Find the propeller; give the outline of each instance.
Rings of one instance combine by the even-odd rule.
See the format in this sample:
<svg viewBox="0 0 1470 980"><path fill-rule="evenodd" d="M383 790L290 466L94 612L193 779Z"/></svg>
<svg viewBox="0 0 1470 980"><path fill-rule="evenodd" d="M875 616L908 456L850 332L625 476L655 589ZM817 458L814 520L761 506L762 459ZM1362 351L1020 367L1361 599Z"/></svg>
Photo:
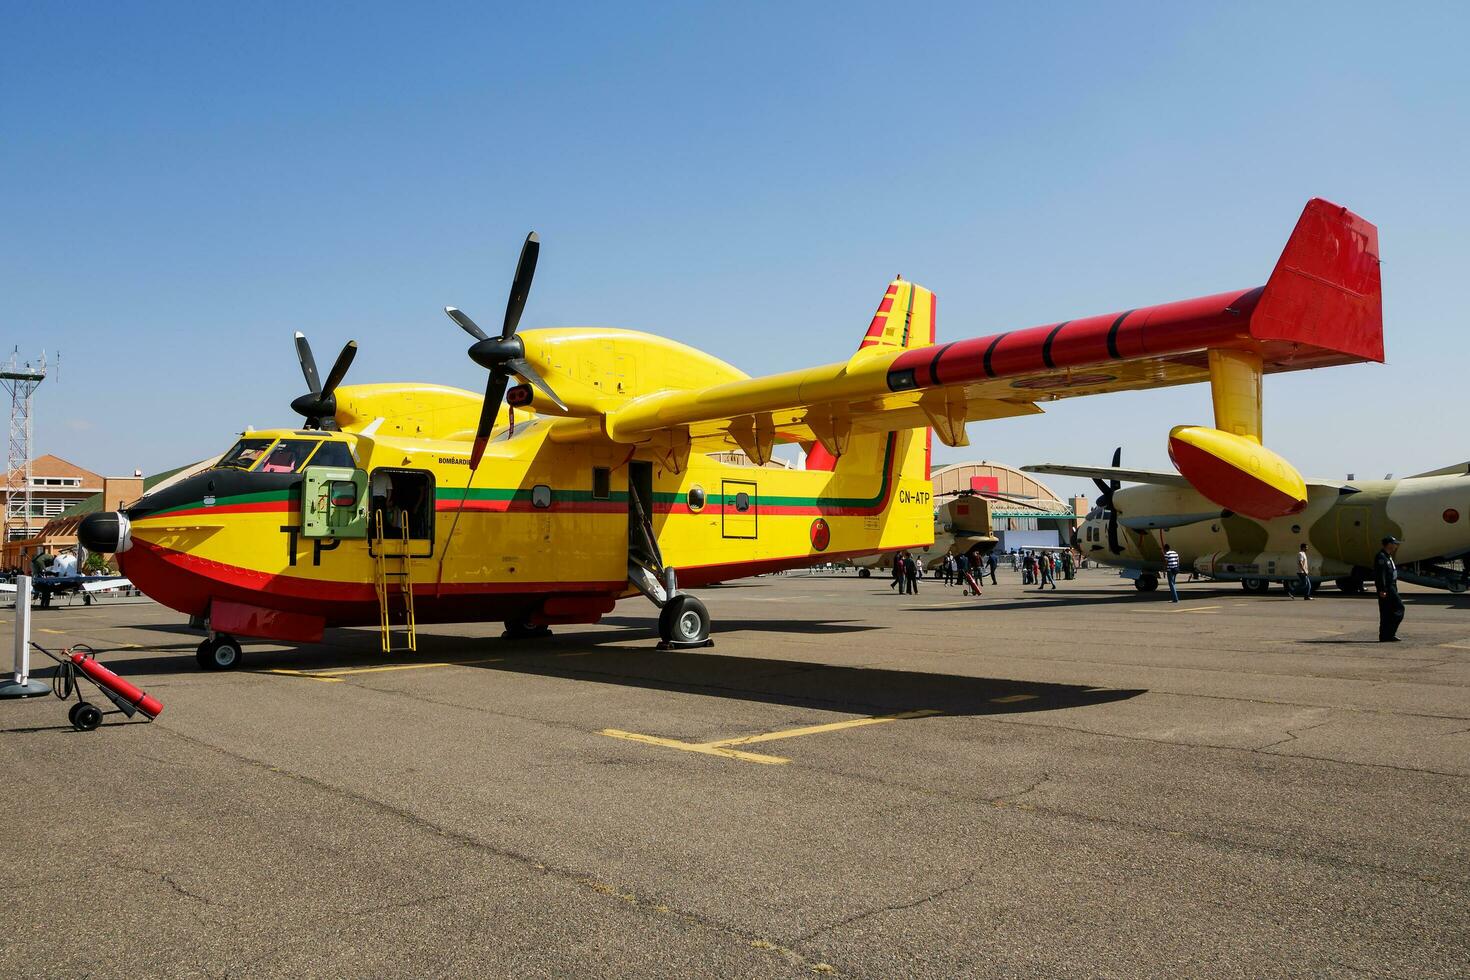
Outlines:
<svg viewBox="0 0 1470 980"><path fill-rule="evenodd" d="M1108 509L1108 547L1113 554L1121 554L1124 550L1118 535L1118 513L1114 501L1114 494L1122 485L1117 479L1105 482L1095 477L1093 481L1102 492L1096 501L1097 506ZM1112 458L1112 468L1121 467L1121 447L1117 447Z"/></svg>
<svg viewBox="0 0 1470 980"><path fill-rule="evenodd" d="M471 472L478 467L505 394L510 375L514 375L535 388L565 412L567 407L548 384L525 359L524 343L516 334L534 275L540 248L539 237L532 231L525 240L513 279L502 329L498 337L490 337L467 315L455 307L445 307L446 315L477 341L468 350L469 357L490 372L470 461Z"/></svg>
<svg viewBox="0 0 1470 980"><path fill-rule="evenodd" d="M291 402L292 409L306 418L305 428L329 431L338 429L335 419L336 407L335 390L343 379L357 352L357 341L349 341L340 352L329 373L325 386L321 382L316 363L309 343L303 334L298 331L294 334L298 357L309 391Z"/></svg>

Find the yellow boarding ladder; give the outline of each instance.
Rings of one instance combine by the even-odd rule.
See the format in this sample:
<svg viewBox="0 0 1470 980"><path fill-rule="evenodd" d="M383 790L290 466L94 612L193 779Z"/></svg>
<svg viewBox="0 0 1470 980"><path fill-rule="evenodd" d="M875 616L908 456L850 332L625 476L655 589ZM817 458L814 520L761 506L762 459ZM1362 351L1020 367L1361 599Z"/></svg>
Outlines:
<svg viewBox="0 0 1470 980"><path fill-rule="evenodd" d="M392 651L391 600L393 593L389 582L397 584L399 594L403 597L404 611L408 649L416 652L416 627L413 592L410 577L409 551L410 547L409 533L406 521L402 522L402 549L398 554L386 554L382 510L374 513L375 563L374 583L380 611L381 648L385 652Z"/></svg>

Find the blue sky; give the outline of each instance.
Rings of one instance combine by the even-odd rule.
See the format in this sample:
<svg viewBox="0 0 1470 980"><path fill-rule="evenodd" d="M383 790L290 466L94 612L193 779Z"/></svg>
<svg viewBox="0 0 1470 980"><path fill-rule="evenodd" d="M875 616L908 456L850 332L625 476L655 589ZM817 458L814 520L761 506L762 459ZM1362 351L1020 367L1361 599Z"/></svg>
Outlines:
<svg viewBox="0 0 1470 980"><path fill-rule="evenodd" d="M694 4L5 4L0 36L0 342L63 353L62 375L37 395L36 447L110 473L160 469L223 449L242 427L295 423L288 401L304 390L290 339L305 330L324 366L348 337L362 345L350 381L431 380L481 389L484 376L463 354L468 341L439 311L448 303L497 322L521 238L534 227L545 243L524 326L594 324L650 329L710 351L755 374L844 359L855 346L889 278L900 273L938 292L940 338L952 339L1263 283L1305 200L1323 195L1380 225L1389 363L1269 378L1266 441L1312 475L1407 473L1470 457L1464 417L1470 210L1470 15L1463 4L1098 5ZM1210 420L1208 389L1198 387L1057 403L1044 417L971 426L972 447L938 457L1103 463L1119 443L1130 465L1165 467L1169 426Z"/></svg>

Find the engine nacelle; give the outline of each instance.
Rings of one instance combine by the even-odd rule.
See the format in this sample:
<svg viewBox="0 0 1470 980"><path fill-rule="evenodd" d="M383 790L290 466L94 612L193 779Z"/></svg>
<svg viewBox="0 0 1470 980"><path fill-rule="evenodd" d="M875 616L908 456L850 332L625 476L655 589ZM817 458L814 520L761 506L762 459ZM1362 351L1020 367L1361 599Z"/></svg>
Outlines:
<svg viewBox="0 0 1470 980"><path fill-rule="evenodd" d="M1203 496L1231 511L1262 521L1301 512L1307 504L1307 489L1303 477L1289 462L1251 438L1204 426L1175 426L1169 434L1169 455L1176 468Z"/></svg>

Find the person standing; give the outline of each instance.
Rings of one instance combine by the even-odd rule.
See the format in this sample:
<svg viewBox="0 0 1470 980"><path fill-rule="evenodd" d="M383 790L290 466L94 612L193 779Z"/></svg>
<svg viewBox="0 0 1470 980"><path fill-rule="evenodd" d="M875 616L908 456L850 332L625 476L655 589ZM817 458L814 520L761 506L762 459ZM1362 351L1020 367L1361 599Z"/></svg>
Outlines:
<svg viewBox="0 0 1470 980"><path fill-rule="evenodd" d="M1050 556L1045 553L1039 553L1037 557L1037 573L1038 591L1045 590L1047 583L1051 584L1054 591L1056 587L1050 567Z"/></svg>
<svg viewBox="0 0 1470 980"><path fill-rule="evenodd" d="M906 557L906 566L907 588L909 594L917 594L918 582L922 569L921 559L911 555Z"/></svg>
<svg viewBox="0 0 1470 980"><path fill-rule="evenodd" d="M954 556L948 553L944 556L943 563L944 582L946 586L953 587L955 580L956 565Z"/></svg>
<svg viewBox="0 0 1470 980"><path fill-rule="evenodd" d="M1404 606L1398 594L1396 565L1394 558L1400 543L1392 534L1382 538L1382 547L1375 557L1374 572L1380 616L1379 633L1379 642L1398 642L1397 630L1404 617Z"/></svg>
<svg viewBox="0 0 1470 980"><path fill-rule="evenodd" d="M997 563L997 559L993 551L989 555L985 556L985 566L988 571L992 585L998 585L996 575Z"/></svg>
<svg viewBox="0 0 1470 980"><path fill-rule="evenodd" d="M956 577L962 588L963 594L968 594L968 584L966 580L970 569L970 564L968 555L963 553L955 557L955 563Z"/></svg>
<svg viewBox="0 0 1470 980"><path fill-rule="evenodd" d="M1176 583L1180 561L1178 553L1170 545L1166 544L1163 554L1166 575L1172 602L1178 604L1180 602Z"/></svg>
<svg viewBox="0 0 1470 980"><path fill-rule="evenodd" d="M1298 583L1303 595L1304 599L1310 601L1312 597L1308 555L1306 543L1301 543L1297 558Z"/></svg>
<svg viewBox="0 0 1470 980"><path fill-rule="evenodd" d="M903 553L899 552L894 554L893 558L891 590L896 587L901 595L903 594L905 578Z"/></svg>

